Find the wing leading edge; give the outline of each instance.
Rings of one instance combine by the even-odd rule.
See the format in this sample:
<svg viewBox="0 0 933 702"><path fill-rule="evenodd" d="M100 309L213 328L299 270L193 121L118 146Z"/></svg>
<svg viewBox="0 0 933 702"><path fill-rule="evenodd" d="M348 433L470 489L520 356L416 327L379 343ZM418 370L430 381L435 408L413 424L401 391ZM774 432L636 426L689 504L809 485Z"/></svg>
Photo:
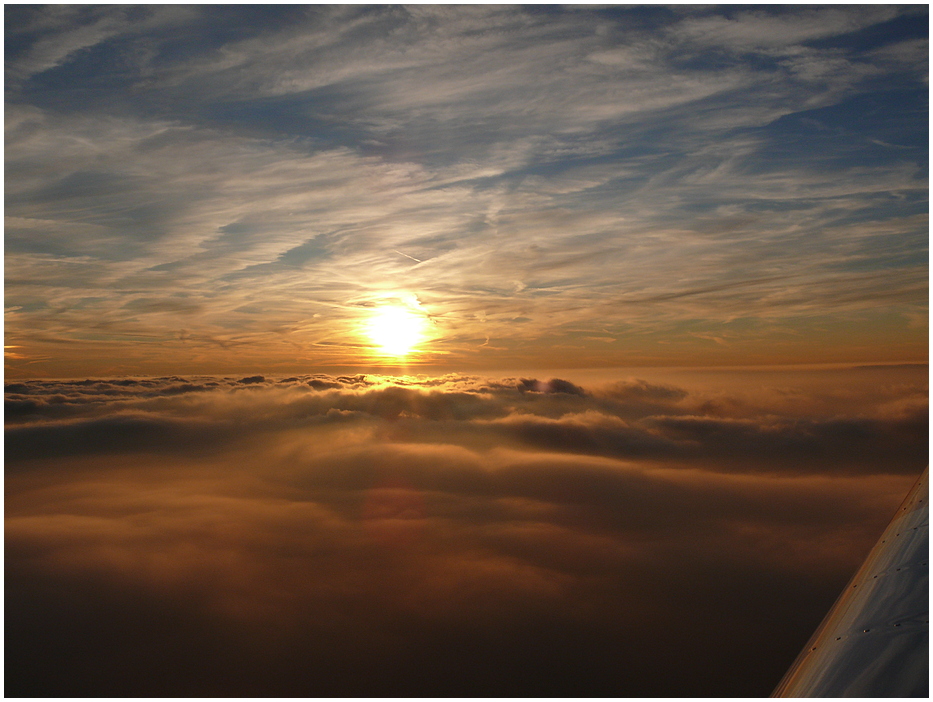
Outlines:
<svg viewBox="0 0 933 702"><path fill-rule="evenodd" d="M888 527L773 693L771 697L928 697L929 681L928 623L929 617L928 567L929 545L929 500L927 468L910 491Z"/></svg>

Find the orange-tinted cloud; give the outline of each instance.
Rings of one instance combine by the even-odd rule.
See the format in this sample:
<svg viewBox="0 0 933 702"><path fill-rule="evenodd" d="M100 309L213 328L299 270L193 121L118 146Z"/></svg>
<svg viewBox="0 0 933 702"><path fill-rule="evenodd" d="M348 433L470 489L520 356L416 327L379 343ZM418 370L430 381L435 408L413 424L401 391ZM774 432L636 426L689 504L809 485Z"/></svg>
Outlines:
<svg viewBox="0 0 933 702"><path fill-rule="evenodd" d="M910 397L916 382L865 402L849 416L793 422L780 398L759 394L758 409L773 404L770 416L720 396L716 415L697 414L709 397L692 388L633 380L607 386L516 378L499 380L460 376L429 379L306 376L287 379L179 378L10 384L7 399L17 408L7 431L6 568L8 648L7 693L14 695L618 695L765 695L770 690L873 541L913 478L914 463L894 465L881 454L896 438L909 444L901 453L921 463L925 447L908 414L889 411L893 396ZM819 461L838 430L847 437L861 426L864 456Z"/></svg>

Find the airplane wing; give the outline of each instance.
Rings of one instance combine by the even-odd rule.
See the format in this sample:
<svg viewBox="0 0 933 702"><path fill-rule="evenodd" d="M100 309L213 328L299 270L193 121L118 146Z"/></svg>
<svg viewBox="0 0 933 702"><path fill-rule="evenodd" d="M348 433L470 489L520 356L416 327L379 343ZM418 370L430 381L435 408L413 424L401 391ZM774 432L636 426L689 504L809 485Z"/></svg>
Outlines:
<svg viewBox="0 0 933 702"><path fill-rule="evenodd" d="M929 679L928 626L929 620L928 560L929 556L928 467L910 491L888 527L773 693L771 697L928 697Z"/></svg>

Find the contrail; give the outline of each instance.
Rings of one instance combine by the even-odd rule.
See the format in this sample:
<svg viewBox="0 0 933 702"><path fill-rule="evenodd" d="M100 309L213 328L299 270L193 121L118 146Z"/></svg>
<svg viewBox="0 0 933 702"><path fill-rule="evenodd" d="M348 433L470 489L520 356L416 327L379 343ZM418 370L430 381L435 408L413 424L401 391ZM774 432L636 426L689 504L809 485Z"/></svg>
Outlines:
<svg viewBox="0 0 933 702"><path fill-rule="evenodd" d="M407 254L401 252L397 250L392 250L396 253L419 263L423 262L422 260L418 259Z"/></svg>

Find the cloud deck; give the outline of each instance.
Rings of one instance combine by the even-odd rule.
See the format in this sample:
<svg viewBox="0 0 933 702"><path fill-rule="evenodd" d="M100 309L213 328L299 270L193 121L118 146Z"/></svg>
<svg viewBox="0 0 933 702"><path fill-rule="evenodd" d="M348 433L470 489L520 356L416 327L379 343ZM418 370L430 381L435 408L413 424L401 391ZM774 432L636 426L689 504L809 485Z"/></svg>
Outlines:
<svg viewBox="0 0 933 702"><path fill-rule="evenodd" d="M753 398L635 377L601 384L530 378L333 376L145 378L15 382L7 385L7 581L9 648L7 692L107 694L606 695L766 694L883 526L926 459L924 373L920 368L826 371L849 378L844 397L819 396L820 375L773 374ZM844 398L849 414L820 414ZM664 674L677 661L678 676Z"/></svg>

